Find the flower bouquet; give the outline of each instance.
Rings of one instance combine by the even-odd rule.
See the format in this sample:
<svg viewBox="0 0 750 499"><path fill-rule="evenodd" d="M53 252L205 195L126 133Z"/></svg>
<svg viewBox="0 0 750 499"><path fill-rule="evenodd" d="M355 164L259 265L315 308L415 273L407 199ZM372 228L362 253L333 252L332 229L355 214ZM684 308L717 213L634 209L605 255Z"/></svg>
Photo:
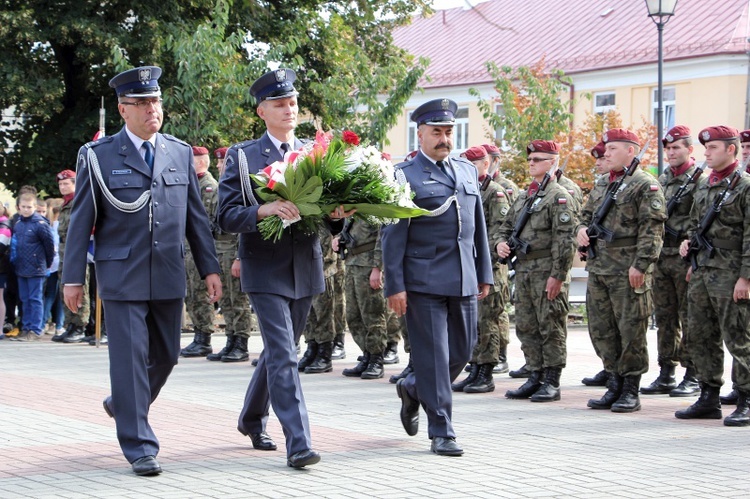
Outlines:
<svg viewBox="0 0 750 499"><path fill-rule="evenodd" d="M264 239L280 240L285 228L294 223L299 223L305 232L314 234L324 222L324 217L341 204L347 210L356 209L354 216L373 224L389 224L400 218L413 218L429 212L414 205L408 183L400 185L395 181L393 165L388 157L372 146L360 146L359 136L350 131L344 131L340 137L318 131L314 142L305 145L299 150L288 152L283 160L268 166L250 177L259 186L256 190L260 198L267 202L283 199L293 202L299 208L300 216L299 220L283 220L275 215L263 219L257 226Z"/></svg>

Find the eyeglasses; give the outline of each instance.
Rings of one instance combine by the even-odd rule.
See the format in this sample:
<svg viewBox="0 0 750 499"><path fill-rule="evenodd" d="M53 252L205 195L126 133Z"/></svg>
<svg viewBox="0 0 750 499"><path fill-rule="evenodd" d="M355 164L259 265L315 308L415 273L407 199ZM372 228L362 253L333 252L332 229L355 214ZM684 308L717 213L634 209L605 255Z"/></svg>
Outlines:
<svg viewBox="0 0 750 499"><path fill-rule="evenodd" d="M147 109L152 105L157 108L161 107L162 103L162 98L155 98L153 99L140 99L134 102L120 102L120 104L126 105L133 106L139 109Z"/></svg>
<svg viewBox="0 0 750 499"><path fill-rule="evenodd" d="M547 158L535 157L531 157L526 161L533 163L539 163L541 162L553 160L555 158Z"/></svg>

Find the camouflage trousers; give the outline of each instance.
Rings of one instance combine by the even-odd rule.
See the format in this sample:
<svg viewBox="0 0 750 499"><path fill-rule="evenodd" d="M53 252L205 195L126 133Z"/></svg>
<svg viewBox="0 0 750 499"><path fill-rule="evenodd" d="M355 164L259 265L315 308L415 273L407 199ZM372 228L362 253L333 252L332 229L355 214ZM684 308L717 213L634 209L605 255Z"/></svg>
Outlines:
<svg viewBox="0 0 750 499"><path fill-rule="evenodd" d="M509 318L505 308L510 296L510 290L508 282L508 266L502 265L494 271L495 285L488 296L478 302L478 336L477 343L473 351L471 362L497 365L500 351L509 345Z"/></svg>
<svg viewBox="0 0 750 499"><path fill-rule="evenodd" d="M515 294L514 299L516 332L529 369L535 372L547 367L565 368L566 364L567 319L569 308L568 297L569 283L563 283L560 293L554 300L548 300L545 292L549 271L535 271L533 272L517 272L515 278Z"/></svg>
<svg viewBox="0 0 750 499"><path fill-rule="evenodd" d="M648 371L647 328L652 309L651 284L652 276L646 273L644 286L635 290L630 285L628 275L601 275L589 272L586 301L589 323L589 334L596 353L600 358L606 371L624 376L639 375Z"/></svg>
<svg viewBox="0 0 750 499"><path fill-rule="evenodd" d="M333 342L336 334L335 325L334 312L336 308L336 296L334 292L335 284L335 274L325 279L326 290L312 298L312 306L307 321L304 333L306 341L314 341L317 343L324 343Z"/></svg>
<svg viewBox="0 0 750 499"><path fill-rule="evenodd" d="M698 379L702 382L714 387L720 387L723 383L724 350L722 342L726 344L728 350L733 357L732 380L737 389L750 393L750 300L744 300L734 303L733 292L738 276L736 271L702 267L693 273L688 288L688 318L687 345L694 363Z"/></svg>
<svg viewBox="0 0 750 499"><path fill-rule="evenodd" d="M688 321L687 312L688 305L687 298L688 283L685 279L689 264L678 255L662 255L656 265L653 276L653 301L657 327L657 343L658 361L660 365L676 366L678 362L684 367L692 367L685 340Z"/></svg>
<svg viewBox="0 0 750 499"><path fill-rule="evenodd" d="M220 299L219 304L226 326L225 330L227 335L235 335L239 337L249 337L251 332L252 318L249 299L247 294L241 291L240 279L232 276L231 269L235 259L236 252L233 247L230 251L218 251L219 262L221 266L222 298Z"/></svg>
<svg viewBox="0 0 750 499"><path fill-rule="evenodd" d="M369 279L372 268L353 265L347 265L346 270L346 316L349 330L354 340L362 351L374 354L382 353L385 349L388 340L387 325L387 307L385 298L381 289L372 289Z"/></svg>
<svg viewBox="0 0 750 499"><path fill-rule="evenodd" d="M386 301L386 321L387 343L399 343L403 337L404 343L405 351L410 353L410 347L407 335L405 317L398 318L387 306L387 299Z"/></svg>
<svg viewBox="0 0 750 499"><path fill-rule="evenodd" d="M190 251L186 251L185 258L185 264L187 284L186 291L185 304L188 315L193 325L194 330L210 334L214 332L214 319L215 311L214 306L209 300L205 284L201 278Z"/></svg>
<svg viewBox="0 0 750 499"><path fill-rule="evenodd" d="M84 328L89 324L91 312L91 299L89 295L90 284L89 286L90 278L88 264L85 275L85 281L83 284L83 295L82 306L77 313L73 313L67 306L64 306L64 323L66 326L72 324L78 327ZM62 254L59 266L58 275L62 276L63 267ZM60 292L61 296L64 296L64 285L61 278L60 287Z"/></svg>
<svg viewBox="0 0 750 499"><path fill-rule="evenodd" d="M344 287L345 283L345 271L342 270L333 275L333 292L335 296L334 303L334 329L336 335L343 335L347 327L346 320L346 304Z"/></svg>

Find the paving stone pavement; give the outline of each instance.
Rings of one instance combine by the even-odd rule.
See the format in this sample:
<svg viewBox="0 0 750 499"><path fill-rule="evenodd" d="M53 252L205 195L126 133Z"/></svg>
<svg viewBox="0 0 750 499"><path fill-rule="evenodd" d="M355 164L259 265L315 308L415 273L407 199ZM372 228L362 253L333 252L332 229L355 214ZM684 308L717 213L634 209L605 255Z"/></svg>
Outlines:
<svg viewBox="0 0 750 499"><path fill-rule="evenodd" d="M587 399L600 396L604 389L584 387L579 380L602 369L583 326L570 328L568 366L562 375L562 401L548 404L504 399L504 392L522 383L505 375L496 376L496 390L490 394L455 394L454 421L464 457L440 457L430 453L424 412L421 416L422 431L415 437L406 436L399 421L400 402L387 378L404 367L408 357L401 351L401 364L388 366L385 379L368 381L342 377L341 370L355 364L358 352L351 338L347 338L347 359L334 362L333 373L301 376L310 414L314 448L322 454L321 463L300 471L286 467L282 429L272 414L267 428L281 449L273 453L253 450L249 440L236 431L237 418L253 368L248 363L226 364L197 359L182 359L151 409L150 420L162 445L159 460L165 472L157 477L134 477L117 444L114 423L102 410L101 401L109 392L107 348L50 343L49 339L31 344L0 340L0 498L68 498L319 497L334 498L481 497L626 497L747 497L750 487L750 428L725 428L720 420L678 421L672 414L696 399L641 395L642 411L630 415L586 409ZM641 384L649 384L656 375L655 331L649 331L651 369ZM519 345L515 337L508 351L512 369L523 363ZM250 339L251 353L262 349L259 336ZM216 335L214 349L223 347L224 336ZM727 354L725 371L729 376L730 360ZM183 335L183 347L192 339Z"/></svg>

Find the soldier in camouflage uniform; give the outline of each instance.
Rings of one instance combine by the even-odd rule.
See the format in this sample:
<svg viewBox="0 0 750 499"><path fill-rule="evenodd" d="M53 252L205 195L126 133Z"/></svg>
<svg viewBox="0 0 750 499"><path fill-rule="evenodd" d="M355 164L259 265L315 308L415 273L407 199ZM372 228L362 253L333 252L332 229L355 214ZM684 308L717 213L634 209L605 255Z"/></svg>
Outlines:
<svg viewBox="0 0 750 499"><path fill-rule="evenodd" d="M74 202L76 174L70 170L65 170L57 174L58 187L63 198L58 221L59 245L59 256L60 266L58 272L62 277L64 253L71 213ZM89 273L87 267L83 289L83 296L82 305L75 314L64 306L64 312L66 328L62 334L53 336L52 341L67 343L79 343L85 339L85 328L90 318ZM63 295L64 287L61 280L60 294Z"/></svg>
<svg viewBox="0 0 750 499"><path fill-rule="evenodd" d="M577 222L575 210L576 203L566 189L559 185L555 173L559 159L560 144L552 141L535 140L527 147L530 175L534 179L527 192L521 194L514 204L510 216L505 219L497 238L490 242L501 258L511 257L510 240L518 219L527 210L531 211L530 217L517 238L529 244L529 253L515 252L516 283L514 299L516 314L516 329L531 375L520 388L506 392L506 397L513 399L530 399L535 402L547 402L560 400L560 378L562 370L566 365L566 357L569 275L575 252L574 231ZM544 190L540 191L546 173L552 176Z"/></svg>
<svg viewBox="0 0 750 499"><path fill-rule="evenodd" d="M609 171L609 167L604 158L604 154L606 150L605 144L600 141L591 149L590 153L595 159L595 170L596 177L592 191L589 196L594 196L600 199L604 196L608 182L600 181L600 176L608 175ZM583 378L582 383L587 386L606 386L609 378L606 369L603 369L593 376ZM585 253L579 253L580 259L585 260Z"/></svg>
<svg viewBox="0 0 750 499"><path fill-rule="evenodd" d="M490 164L489 171L494 172L492 180L505 189L508 200L511 206L518 197L521 191L517 185L511 180L504 176L499 167L501 153L499 148L493 144L483 144L482 147L486 150L490 157Z"/></svg>
<svg viewBox="0 0 750 499"><path fill-rule="evenodd" d="M706 163L712 170L708 179L702 179L694 193L694 201L691 213L692 225L688 238L697 232L706 213L711 210L716 199L722 195L722 206L713 222L702 234L713 247L713 252L703 247L693 256L698 269L688 271L688 323L687 346L695 366L701 390L700 398L687 409L675 412L675 417L682 419L721 419L722 415L719 391L722 384L724 358L723 341L733 358L732 380L738 392L737 409L723 420L726 426L745 426L750 425L750 291L750 176L742 170L736 158L739 150L739 132L732 127L716 126L702 130L698 138L705 147ZM680 247L680 255L688 256L689 242L685 239ZM728 191L727 186L734 178L736 185ZM733 177L736 171L739 179Z"/></svg>
<svg viewBox="0 0 750 499"><path fill-rule="evenodd" d="M252 317L248 295L242 292L240 286L240 261L237 255L239 240L239 235L223 232L216 223L216 214L215 210L218 200L218 193L211 202L206 205L219 261L221 268L222 296L218 303L225 321L226 345L219 352L207 354L207 359L211 361L234 362L248 361L249 357L247 344L252 326ZM221 148L214 151L220 176L223 172L223 162L227 148Z"/></svg>
<svg viewBox="0 0 750 499"><path fill-rule="evenodd" d="M486 298L478 303L478 336L469 365L469 375L462 381L452 384L452 390L468 393L485 393L494 391L493 370L501 358L507 358L507 346L509 342L509 332L501 318L504 314L506 318L505 306L510 297L507 265L499 264L499 257L492 252L493 272L495 284L490 288L490 292ZM490 159L484 147L470 147L464 154L467 160L471 161L477 169L481 190L481 195L486 227L489 241L499 238L499 231L510 210L510 206L505 189L493 181L489 175ZM507 362L504 370L507 372Z"/></svg>
<svg viewBox="0 0 750 499"><path fill-rule="evenodd" d="M211 345L211 336L214 331L214 306L209 300L204 283L195 265L189 245L185 244L185 264L187 283L185 302L186 309L194 328L194 340L180 352L180 357L204 357L213 352ZM195 160L195 168L198 178L203 206L209 216L209 220L215 220L218 198L218 183L208 171L210 161L208 151L205 147L193 146L193 152Z"/></svg>
<svg viewBox="0 0 750 499"><path fill-rule="evenodd" d="M591 246L596 255L588 259L587 307L589 318L589 332L596 351L609 375L608 389L602 398L589 400L588 406L593 409L610 409L614 412L634 412L642 408L638 396L641 375L648 370L648 356L646 335L652 310L651 288L653 267L661 251L666 213L664 196L657 180L637 167L632 175L625 178L611 209L602 221L602 226L614 232L614 241L607 242L600 238ZM637 135L630 130L610 129L601 137L606 147L605 158L610 167L609 176L601 176L583 209L577 235L579 246L588 247L590 242L587 230L596 211L611 188L624 174L624 169L630 165L640 149Z"/></svg>
<svg viewBox="0 0 750 499"><path fill-rule="evenodd" d="M334 323L335 335L332 356L332 360L340 360L346 358L345 345L345 331L347 327L345 316L345 293L344 289L345 283L345 265L343 259L337 257L337 265L333 280L334 306Z"/></svg>
<svg viewBox="0 0 750 499"><path fill-rule="evenodd" d="M675 236L665 229L664 242L661 253L654 269L654 280L653 297L657 328L657 349L660 374L650 385L641 388L641 394L669 394L674 397L695 395L699 390L694 368L685 344L687 324L687 290L688 284L685 278L689 264L679 254L679 247L690 226L690 212L693 202L694 182L685 188L666 223L666 227L677 232ZM669 130L662 141L669 167L659 178L668 203L696 170L694 161L690 156L693 150L690 128L680 125ZM684 378L678 387L675 376L675 367L679 362L687 369Z"/></svg>
<svg viewBox="0 0 750 499"><path fill-rule="evenodd" d="M364 354L353 368L344 369L342 375L349 377L358 377L362 379L375 379L382 378L384 374L384 352L386 351L388 338L387 325L388 316L385 298L382 291L382 256L380 244L380 227L369 224L361 220L347 220L343 231L334 241L334 248L340 252L344 244L346 253L346 317L351 335Z"/></svg>
<svg viewBox="0 0 750 499"><path fill-rule="evenodd" d="M332 353L336 332L335 309L336 311L335 279L338 257L336 253L332 248L330 231L326 228L318 232L323 255L323 269L326 288L324 292L313 297L312 304L304 332L307 348L303 356L298 363L298 370L308 374L330 372L332 368Z"/></svg>

